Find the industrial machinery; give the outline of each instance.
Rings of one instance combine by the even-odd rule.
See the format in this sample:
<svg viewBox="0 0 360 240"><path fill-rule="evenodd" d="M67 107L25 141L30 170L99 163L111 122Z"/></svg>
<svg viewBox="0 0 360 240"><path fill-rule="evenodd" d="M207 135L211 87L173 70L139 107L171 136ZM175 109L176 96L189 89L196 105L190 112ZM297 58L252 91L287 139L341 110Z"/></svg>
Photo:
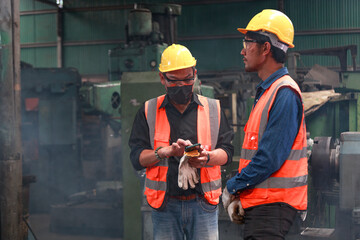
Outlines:
<svg viewBox="0 0 360 240"><path fill-rule="evenodd" d="M33 68L23 63L21 72L22 80L22 137L24 157L23 160L23 175L36 175L37 182L31 186L30 203L31 212L36 213L49 212L51 204L60 204L69 194L73 194L81 189L81 182L80 141L77 127L79 118L78 91L80 84L80 76L76 69L59 69L55 68L51 69Z"/></svg>
<svg viewBox="0 0 360 240"><path fill-rule="evenodd" d="M331 219L326 219L321 212L326 211L327 206L333 206L333 209L329 208L327 209L329 216L335 217L332 220L335 228L316 228L318 235L324 237L331 239L359 239L360 235L360 221L359 223L360 199L359 191L360 185L360 175L357 173L360 166L360 132L345 132L341 134L340 141L331 137L315 137L312 150L311 165L311 173L314 190L316 193L316 208L313 209L317 214L316 224L323 224ZM304 235L307 234L305 229Z"/></svg>
<svg viewBox="0 0 360 240"><path fill-rule="evenodd" d="M298 73L294 77L305 91L303 95L307 130L309 134L308 148L309 152L309 196L307 218L301 225L301 234L290 239L331 239L335 240L346 239L359 239L360 235L359 214L359 186L360 181L358 172L360 156L359 151L360 147L359 136L360 124L359 111L360 107L359 96L360 89L359 80L359 74L356 70L356 62L357 46L350 46L308 50L290 54L290 58L296 58L302 55L318 55L337 56L340 61L340 69L335 71L316 65L306 73L296 70L296 61L289 61L291 73ZM351 54L352 64L350 71L347 65L348 50Z"/></svg>

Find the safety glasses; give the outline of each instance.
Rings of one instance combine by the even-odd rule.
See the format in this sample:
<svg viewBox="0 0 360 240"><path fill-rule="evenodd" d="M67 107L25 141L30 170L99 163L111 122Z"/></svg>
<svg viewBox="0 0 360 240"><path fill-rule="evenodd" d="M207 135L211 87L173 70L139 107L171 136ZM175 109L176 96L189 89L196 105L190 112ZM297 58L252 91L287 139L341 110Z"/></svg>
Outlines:
<svg viewBox="0 0 360 240"><path fill-rule="evenodd" d="M167 73L162 73L167 82L171 84L175 84L174 85L180 82L182 82L186 85L188 85L192 84L195 78L195 68L191 68L193 69L193 72L192 77L185 79L169 79L167 75L165 74Z"/></svg>
<svg viewBox="0 0 360 240"><path fill-rule="evenodd" d="M243 39L243 48L246 49L249 43L261 43L257 40L251 39Z"/></svg>

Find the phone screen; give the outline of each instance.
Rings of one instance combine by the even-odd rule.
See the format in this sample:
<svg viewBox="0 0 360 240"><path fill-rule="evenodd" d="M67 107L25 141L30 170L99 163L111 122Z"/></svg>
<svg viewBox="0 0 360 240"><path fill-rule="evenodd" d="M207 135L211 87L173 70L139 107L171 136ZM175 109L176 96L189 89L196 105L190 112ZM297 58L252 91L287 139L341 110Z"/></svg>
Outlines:
<svg viewBox="0 0 360 240"><path fill-rule="evenodd" d="M202 144L198 143L195 143L197 144L194 144L190 146L186 146L185 148L185 152L189 152L195 150L196 149L200 149L200 145Z"/></svg>

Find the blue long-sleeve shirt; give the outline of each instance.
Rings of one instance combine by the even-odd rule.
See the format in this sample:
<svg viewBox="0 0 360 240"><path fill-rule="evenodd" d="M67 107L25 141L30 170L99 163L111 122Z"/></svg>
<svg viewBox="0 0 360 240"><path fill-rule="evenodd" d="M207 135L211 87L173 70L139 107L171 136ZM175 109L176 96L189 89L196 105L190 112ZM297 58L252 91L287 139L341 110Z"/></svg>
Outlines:
<svg viewBox="0 0 360 240"><path fill-rule="evenodd" d="M280 89L279 89L272 107L269 114L268 124L262 138L259 143L257 152L248 165L227 182L227 186L229 193L234 194L246 188L251 188L265 180L282 166L289 154L301 123L302 115L302 104L299 96L290 87L285 87ZM274 73L264 81L258 84L254 104L256 104L266 89L268 89L275 80L289 73L285 66Z"/></svg>

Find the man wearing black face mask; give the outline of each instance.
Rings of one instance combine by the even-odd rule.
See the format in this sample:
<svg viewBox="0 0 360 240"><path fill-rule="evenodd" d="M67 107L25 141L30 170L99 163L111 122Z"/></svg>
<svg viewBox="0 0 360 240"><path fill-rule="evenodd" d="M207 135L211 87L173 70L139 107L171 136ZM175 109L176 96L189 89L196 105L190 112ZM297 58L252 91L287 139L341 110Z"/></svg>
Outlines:
<svg viewBox="0 0 360 240"><path fill-rule="evenodd" d="M231 141L233 137L233 133L221 108L218 100L208 98L193 93L193 87L197 72L195 68L196 62L187 48L181 45L173 44L163 52L159 69L160 79L166 90L167 94L147 101L137 114L135 118L133 127L129 142L131 153L130 157L133 165L136 170L146 169L145 193L147 201L153 209L152 216L155 240L162 239L190 239L218 239L218 205L221 192L221 179L220 166L231 163L233 152ZM178 183L178 175L183 171L179 163L180 159L184 154L185 147L196 143L201 143L199 156L188 159L188 164L190 171L194 171L198 178L198 183L192 185L190 182L190 189Z"/></svg>

